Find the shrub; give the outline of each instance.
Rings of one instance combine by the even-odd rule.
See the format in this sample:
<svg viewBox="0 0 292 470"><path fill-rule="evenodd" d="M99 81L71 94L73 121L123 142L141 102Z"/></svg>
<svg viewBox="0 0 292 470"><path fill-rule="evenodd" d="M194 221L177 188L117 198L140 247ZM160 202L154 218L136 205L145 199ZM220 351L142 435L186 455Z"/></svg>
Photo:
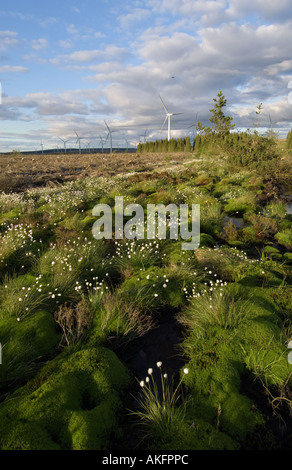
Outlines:
<svg viewBox="0 0 292 470"><path fill-rule="evenodd" d="M65 344L70 348L71 342L75 342L79 340L83 334L85 329L89 328L91 326L93 319L93 313L88 302L84 298L74 307L66 305L68 304L61 305L54 315L55 320L61 329L63 333L61 341L65 338Z"/></svg>

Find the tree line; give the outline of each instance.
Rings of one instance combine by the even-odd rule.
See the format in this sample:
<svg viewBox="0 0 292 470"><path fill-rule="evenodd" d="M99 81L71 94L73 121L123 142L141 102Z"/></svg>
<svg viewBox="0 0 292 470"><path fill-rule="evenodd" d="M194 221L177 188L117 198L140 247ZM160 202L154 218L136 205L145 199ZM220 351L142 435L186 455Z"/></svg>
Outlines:
<svg viewBox="0 0 292 470"><path fill-rule="evenodd" d="M190 137L166 140L166 139L139 143L137 149L137 153L159 152L163 153L172 152L195 152L199 154L208 153L223 153L231 162L241 166L256 165L263 162L267 162L279 157L276 141L276 135L274 131L270 130L264 135L259 135L257 130L258 120L258 116L254 125L255 130L248 130L244 132L234 132L233 117L229 116L224 113L224 109L227 105L227 101L221 90L214 99L214 103L213 108L209 110L211 114L210 120L211 126L203 126L201 122L198 122L196 127L197 133L192 143ZM292 150L292 130L288 133L287 140L287 147ZM262 102L257 108L256 115L262 114Z"/></svg>

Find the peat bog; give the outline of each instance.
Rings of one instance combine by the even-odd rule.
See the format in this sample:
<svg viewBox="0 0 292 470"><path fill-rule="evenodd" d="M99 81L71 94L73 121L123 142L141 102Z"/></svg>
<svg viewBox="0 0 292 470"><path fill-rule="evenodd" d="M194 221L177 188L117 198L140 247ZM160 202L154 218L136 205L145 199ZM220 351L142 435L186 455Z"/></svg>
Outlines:
<svg viewBox="0 0 292 470"><path fill-rule="evenodd" d="M292 254L291 177L291 157L283 142L277 142L277 153L271 160L246 161L232 160L229 152L206 149L190 152L77 155L0 155L0 340L2 347L2 363L0 367L0 449L5 450L179 450L292 450L292 366L288 360L288 345L292 338L292 301L291 278ZM146 211L147 204L201 204L201 245L196 251L182 251L180 240L95 240L92 235L92 209L98 202L114 206L115 196L124 196L125 201L141 204Z"/></svg>

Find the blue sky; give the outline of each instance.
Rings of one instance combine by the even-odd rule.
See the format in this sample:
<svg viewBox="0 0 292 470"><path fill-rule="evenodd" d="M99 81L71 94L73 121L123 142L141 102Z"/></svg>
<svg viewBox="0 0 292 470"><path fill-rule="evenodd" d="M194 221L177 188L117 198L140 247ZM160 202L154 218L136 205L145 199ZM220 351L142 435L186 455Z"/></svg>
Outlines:
<svg viewBox="0 0 292 470"><path fill-rule="evenodd" d="M288 104L289 83L292 79L292 16L290 0L206 0L125 0L86 0L78 3L70 0L52 0L46 2L11 0L0 6L0 79L2 87L0 151L23 150L36 150L43 142L44 148L63 147L60 138L68 140L67 146L76 147L75 131L83 137L82 146L97 146L107 135L104 119L117 132L113 134L114 146L136 145L141 140L167 137L166 129L161 130L165 114L159 95L161 95L170 112L184 113L172 118L172 135L176 137L188 135L194 131L189 126L200 120L207 125L214 97L222 90L228 102L227 113L233 116L236 128L252 128L256 119L255 108L263 102L263 109L259 122L263 131L271 124L282 138L292 128L292 104Z"/></svg>

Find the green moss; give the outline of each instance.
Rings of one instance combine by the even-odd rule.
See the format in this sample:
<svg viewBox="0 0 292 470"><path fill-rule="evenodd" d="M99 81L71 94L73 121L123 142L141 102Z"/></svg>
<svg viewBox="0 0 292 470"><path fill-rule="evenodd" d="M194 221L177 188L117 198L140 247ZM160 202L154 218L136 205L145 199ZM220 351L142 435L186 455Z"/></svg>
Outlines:
<svg viewBox="0 0 292 470"><path fill-rule="evenodd" d="M117 412L121 404L119 394L129 382L128 373L113 352L105 348L92 348L79 351L69 356L62 354L42 369L34 379L15 393L12 400L0 404L0 448L5 449L20 449L37 450L58 448L72 450L82 449L87 450L107 449L110 436L117 426ZM13 427L14 432L8 435L6 430Z"/></svg>
<svg viewBox="0 0 292 470"><path fill-rule="evenodd" d="M184 287L191 289L192 281L189 275L189 270L181 266L173 269L155 267L149 268L126 279L117 290L118 293L124 301L129 302L145 311L154 312L167 307L176 308L184 304L185 300L184 291Z"/></svg>
<svg viewBox="0 0 292 470"><path fill-rule="evenodd" d="M72 449L77 450L104 450L108 449L110 442L110 437L113 431L113 424L116 420L115 415L115 406L114 399L110 401L105 401L91 410L87 411L76 411L72 413L68 423L68 433L72 442Z"/></svg>
<svg viewBox="0 0 292 470"><path fill-rule="evenodd" d="M292 264L292 253L290 252L285 252L283 256L286 262L290 264Z"/></svg>
<svg viewBox="0 0 292 470"><path fill-rule="evenodd" d="M209 234L201 233L200 236L200 247L213 247L215 246L215 242L214 238L210 235Z"/></svg>
<svg viewBox="0 0 292 470"><path fill-rule="evenodd" d="M6 386L17 383L21 383L32 376L38 368L38 364L41 359L52 352L60 339L60 335L57 331L55 320L51 314L45 311L40 311L18 322L14 317L0 321L0 336L3 347L3 353L2 364L0 368L0 374L1 390L5 389Z"/></svg>
<svg viewBox="0 0 292 470"><path fill-rule="evenodd" d="M240 216L245 214L246 213L255 211L257 206L256 205L255 196L253 192L247 192L247 193L239 196L232 199L227 200L225 207L224 205L224 210L227 215L235 215Z"/></svg>
<svg viewBox="0 0 292 470"><path fill-rule="evenodd" d="M278 242L278 243L282 245L286 248L288 249L292 249L292 229L290 228L289 228L275 234L275 238Z"/></svg>
<svg viewBox="0 0 292 470"><path fill-rule="evenodd" d="M193 338L193 351L190 355L191 359L188 365L190 372L185 381L192 397L193 408L191 412L196 416L215 426L219 419L220 425L220 430L236 441L242 443L251 432L260 424L265 423L259 412L253 412L251 400L240 392L241 375L244 370L242 356L236 336L227 333L217 329L211 328L201 341ZM220 417L217 413L220 408Z"/></svg>
<svg viewBox="0 0 292 470"><path fill-rule="evenodd" d="M0 224L4 224L5 223L7 224L13 222L13 221L18 219L21 215L21 209L15 208L8 212L0 213Z"/></svg>
<svg viewBox="0 0 292 470"><path fill-rule="evenodd" d="M283 257L280 251L276 248L269 245L268 245L264 247L262 251L262 256L263 256L268 259L271 259L282 260Z"/></svg>

